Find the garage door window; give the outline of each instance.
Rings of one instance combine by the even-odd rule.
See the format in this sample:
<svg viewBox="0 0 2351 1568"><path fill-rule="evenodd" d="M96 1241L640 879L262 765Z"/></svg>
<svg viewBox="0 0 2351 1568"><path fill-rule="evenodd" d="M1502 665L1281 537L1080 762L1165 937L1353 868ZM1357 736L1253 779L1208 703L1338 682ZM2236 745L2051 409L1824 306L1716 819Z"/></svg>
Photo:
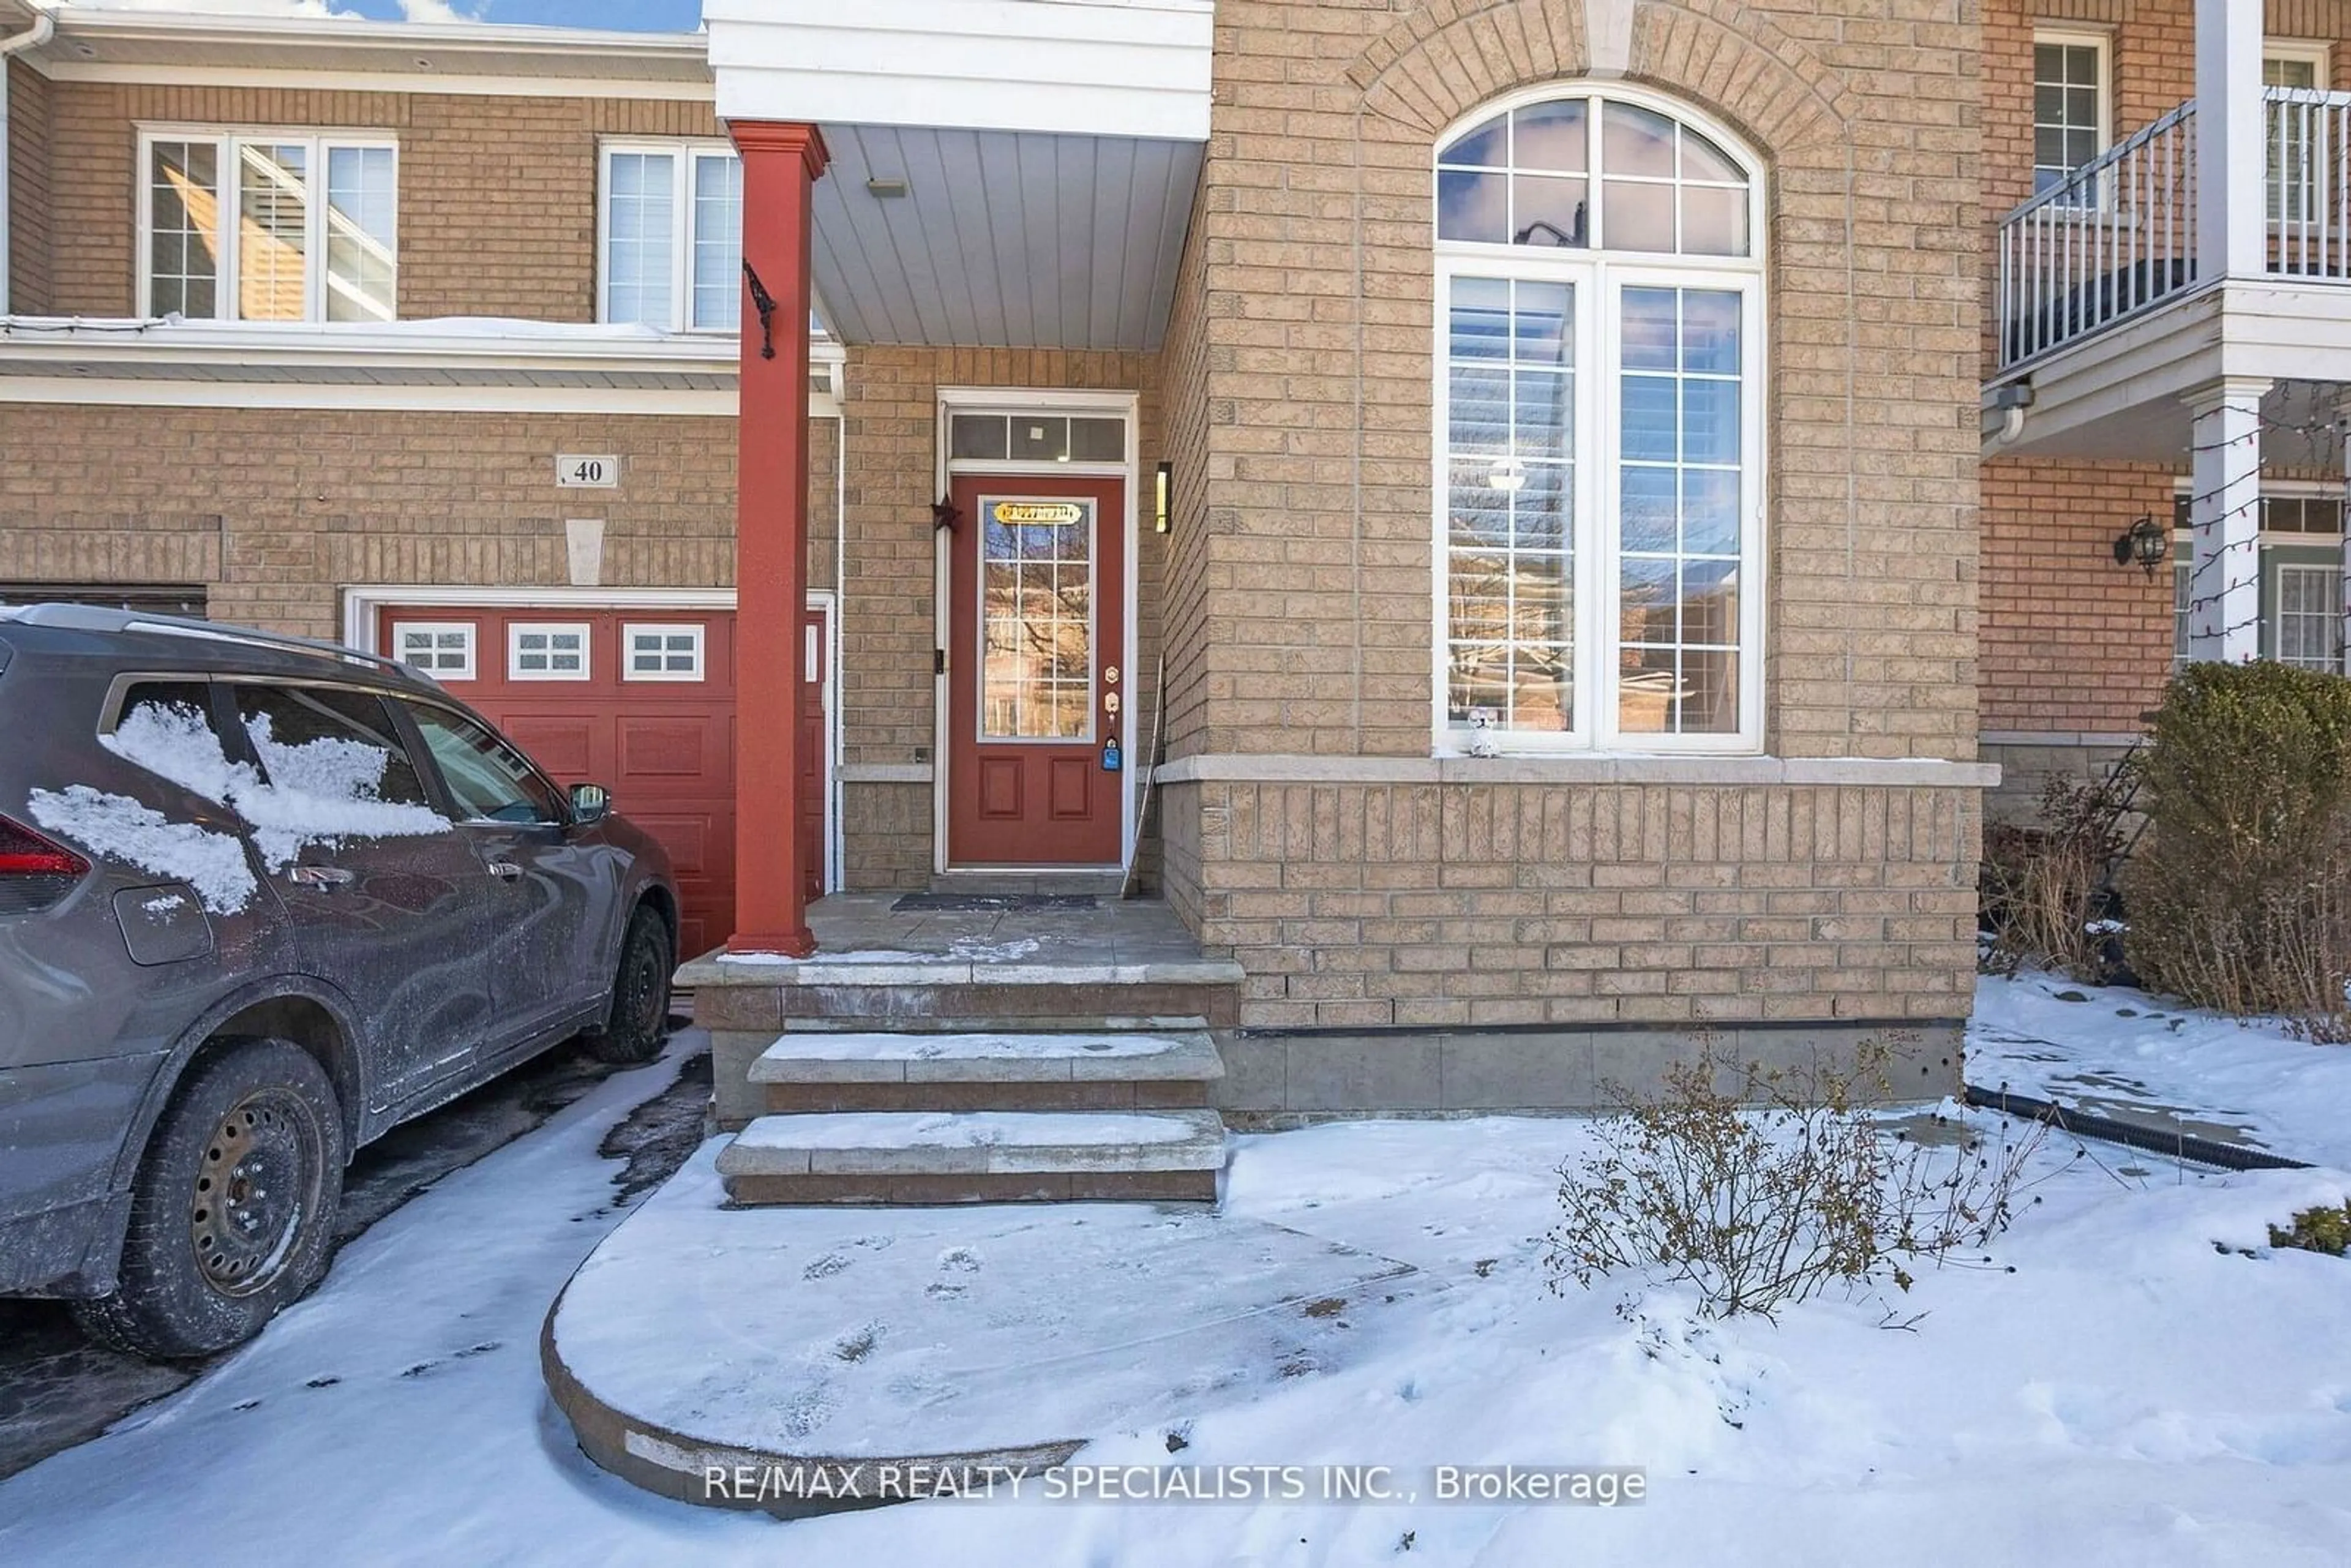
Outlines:
<svg viewBox="0 0 2351 1568"><path fill-rule="evenodd" d="M586 681L590 678L589 659L590 628L587 623L513 623L509 629L508 678L515 681Z"/></svg>
<svg viewBox="0 0 2351 1568"><path fill-rule="evenodd" d="M631 624L622 628L626 653L622 677L629 681L701 681L704 676L704 627L698 624Z"/></svg>
<svg viewBox="0 0 2351 1568"><path fill-rule="evenodd" d="M475 676L475 628L471 622L394 622L393 643L398 661L442 681L473 680Z"/></svg>

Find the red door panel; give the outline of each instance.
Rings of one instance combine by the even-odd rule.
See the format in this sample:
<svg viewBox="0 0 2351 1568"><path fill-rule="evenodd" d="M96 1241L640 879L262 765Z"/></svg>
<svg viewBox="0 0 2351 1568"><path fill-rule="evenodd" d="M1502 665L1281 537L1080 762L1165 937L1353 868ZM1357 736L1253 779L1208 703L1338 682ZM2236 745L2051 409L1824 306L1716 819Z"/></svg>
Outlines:
<svg viewBox="0 0 2351 1568"><path fill-rule="evenodd" d="M1124 488L1121 480L1093 477L963 476L951 486L958 520L950 545L949 716L946 774L949 864L960 866L1114 865L1121 862L1125 771L1104 769L1105 747L1122 732L1117 709L1133 685L1125 671Z"/></svg>
<svg viewBox="0 0 2351 1568"><path fill-rule="evenodd" d="M378 647L403 657L398 627L425 625L473 628L473 675L445 667L432 671L454 695L483 713L561 783L597 781L611 790L616 808L664 845L671 857L682 903L679 953L689 957L721 945L734 930L736 665L733 646L734 612L716 610L595 610L431 606L386 607L379 616ZM803 703L810 763L797 793L812 898L822 891L826 735L821 667ZM517 679L509 667L510 632L517 626L587 628L584 679ZM684 651L644 649L643 657L664 666L627 679L632 628L643 637L659 629L690 640L699 629L699 669L666 667L690 662ZM820 658L828 645L820 612L810 612Z"/></svg>

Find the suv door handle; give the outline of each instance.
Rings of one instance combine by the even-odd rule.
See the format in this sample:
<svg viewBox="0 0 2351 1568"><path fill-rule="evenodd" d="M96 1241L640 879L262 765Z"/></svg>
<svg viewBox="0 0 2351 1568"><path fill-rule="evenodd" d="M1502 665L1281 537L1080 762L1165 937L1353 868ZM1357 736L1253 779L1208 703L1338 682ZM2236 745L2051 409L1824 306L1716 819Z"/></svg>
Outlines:
<svg viewBox="0 0 2351 1568"><path fill-rule="evenodd" d="M287 880L295 884L328 890L351 883L356 878L356 873L349 869L328 865L298 864L288 868L286 874Z"/></svg>
<svg viewBox="0 0 2351 1568"><path fill-rule="evenodd" d="M503 860L487 862L487 869L492 875L505 881L510 881L519 878L523 873L523 869L518 863Z"/></svg>

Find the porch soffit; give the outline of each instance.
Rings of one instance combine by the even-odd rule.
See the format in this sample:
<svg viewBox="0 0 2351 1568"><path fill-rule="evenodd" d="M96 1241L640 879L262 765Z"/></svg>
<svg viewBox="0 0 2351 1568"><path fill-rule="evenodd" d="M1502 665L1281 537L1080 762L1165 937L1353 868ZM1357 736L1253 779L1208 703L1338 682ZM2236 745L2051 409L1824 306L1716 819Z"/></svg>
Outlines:
<svg viewBox="0 0 2351 1568"><path fill-rule="evenodd" d="M705 17L721 118L817 122L824 131L833 162L815 191L812 271L829 329L845 343L1150 350L1159 347L1208 131L1213 14L1211 0L705 0Z"/></svg>

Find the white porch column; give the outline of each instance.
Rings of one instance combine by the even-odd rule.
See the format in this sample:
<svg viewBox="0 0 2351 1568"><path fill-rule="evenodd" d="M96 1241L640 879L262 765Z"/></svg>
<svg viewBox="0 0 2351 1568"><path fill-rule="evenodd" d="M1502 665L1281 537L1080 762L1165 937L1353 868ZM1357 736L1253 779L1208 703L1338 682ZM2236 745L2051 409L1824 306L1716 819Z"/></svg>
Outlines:
<svg viewBox="0 0 2351 1568"><path fill-rule="evenodd" d="M2260 654L2259 508L2262 444L2261 401L2273 383L2265 380L2230 378L2208 385L2184 398L2193 415L2190 517L2193 538L2189 612L2189 657L2194 661L2242 663Z"/></svg>
<svg viewBox="0 0 2351 1568"><path fill-rule="evenodd" d="M2265 270L2267 241L2262 77L2263 5L2250 0L2196 0L2196 174L2198 197L2197 266L2199 281L2222 276L2258 277Z"/></svg>

